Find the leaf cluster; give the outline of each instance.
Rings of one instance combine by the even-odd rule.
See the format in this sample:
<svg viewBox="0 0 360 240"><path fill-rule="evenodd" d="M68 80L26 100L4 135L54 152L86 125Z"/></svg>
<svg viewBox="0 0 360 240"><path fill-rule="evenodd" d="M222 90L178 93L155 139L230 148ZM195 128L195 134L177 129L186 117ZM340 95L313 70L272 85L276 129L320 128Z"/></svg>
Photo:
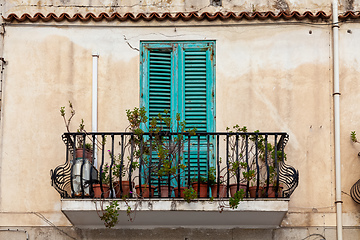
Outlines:
<svg viewBox="0 0 360 240"><path fill-rule="evenodd" d="M197 193L194 189L190 187L189 189L185 189L183 193L184 193L184 200L189 203L193 200L197 198Z"/></svg>
<svg viewBox="0 0 360 240"><path fill-rule="evenodd" d="M105 211L101 217L100 215L100 219L104 221L104 225L108 228L112 228L113 227L117 224L118 220L119 213L118 212L120 209L119 205L117 200L113 201L112 201L109 206L106 207Z"/></svg>
<svg viewBox="0 0 360 240"><path fill-rule="evenodd" d="M244 189L241 189L235 193L234 196L229 198L229 204L232 209L236 209L238 206L240 202L241 201L242 201L245 195Z"/></svg>

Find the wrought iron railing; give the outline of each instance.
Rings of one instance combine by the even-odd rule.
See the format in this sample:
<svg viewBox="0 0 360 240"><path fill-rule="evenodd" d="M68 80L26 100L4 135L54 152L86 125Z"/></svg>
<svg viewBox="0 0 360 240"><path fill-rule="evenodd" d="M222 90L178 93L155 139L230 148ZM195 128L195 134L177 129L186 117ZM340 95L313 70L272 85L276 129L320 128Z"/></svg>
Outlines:
<svg viewBox="0 0 360 240"><path fill-rule="evenodd" d="M230 197L237 191L243 191L246 197L264 198L273 197L289 198L298 185L299 173L293 167L286 164L285 146L288 140L287 133L255 132L195 133L176 133L166 132L137 134L124 132L116 133L104 133L66 133L62 136L66 147L66 156L65 163L51 170L52 185L60 194L63 198L86 197L119 198L123 197L132 198L140 197L159 198L176 198L183 197L184 190L189 189L196 192L198 198L225 198ZM205 192L200 191L203 186Z"/></svg>

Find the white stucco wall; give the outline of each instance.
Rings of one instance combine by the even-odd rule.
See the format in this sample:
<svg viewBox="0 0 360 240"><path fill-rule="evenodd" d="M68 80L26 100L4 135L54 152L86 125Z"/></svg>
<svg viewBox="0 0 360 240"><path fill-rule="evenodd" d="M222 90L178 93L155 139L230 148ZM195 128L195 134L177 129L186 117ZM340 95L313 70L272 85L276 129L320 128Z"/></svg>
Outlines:
<svg viewBox="0 0 360 240"><path fill-rule="evenodd" d="M8 63L6 67L6 87L4 92L3 142L1 182L9 183L1 187L2 200L1 207L4 211L17 212L39 211L59 213L59 195L50 185L49 170L64 162L65 148L60 137L65 130L59 111L60 107L67 105L68 100L72 101L76 109L73 130L77 129L77 123L84 117L86 127L91 127L91 55L93 51L99 52L99 131L122 131L127 126L125 110L139 105L139 52L133 48L139 49L140 40L216 40L216 129L223 132L227 126L246 125L250 131L258 129L265 131L284 131L290 133L290 141L287 147L288 162L300 171L300 184L289 204L291 208L306 211L333 205L333 176L331 128L331 74L329 70L331 49L329 45L330 27L270 25L255 26L250 25L193 27L156 27L156 23L150 23L137 28L114 26L107 27L85 26L21 26L11 25L6 28L4 56ZM65 219L59 220L57 224L65 224ZM325 176L319 180L318 174Z"/></svg>

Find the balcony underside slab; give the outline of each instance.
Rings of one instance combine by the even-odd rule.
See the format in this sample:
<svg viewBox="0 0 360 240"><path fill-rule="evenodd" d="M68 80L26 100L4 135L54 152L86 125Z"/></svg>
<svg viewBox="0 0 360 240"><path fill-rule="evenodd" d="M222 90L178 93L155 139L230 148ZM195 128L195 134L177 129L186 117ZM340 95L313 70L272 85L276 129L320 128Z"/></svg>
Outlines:
<svg viewBox="0 0 360 240"><path fill-rule="evenodd" d="M183 200L171 199L150 199L138 201L132 200L127 201L132 210L137 209L132 215L133 221L129 221L126 211L128 207L123 200L119 200L120 211L119 212L119 221L115 228L155 228L159 227L212 228L278 228L283 218L288 210L288 203L289 199L248 199L241 201L237 209L230 209L227 205L228 199L209 201L211 200L198 200L188 203ZM79 228L105 228L104 223L99 219L98 213L101 217L101 209L105 209L109 204L110 200L79 199L62 199L62 211L72 223L75 226ZM221 212L221 206L225 206Z"/></svg>

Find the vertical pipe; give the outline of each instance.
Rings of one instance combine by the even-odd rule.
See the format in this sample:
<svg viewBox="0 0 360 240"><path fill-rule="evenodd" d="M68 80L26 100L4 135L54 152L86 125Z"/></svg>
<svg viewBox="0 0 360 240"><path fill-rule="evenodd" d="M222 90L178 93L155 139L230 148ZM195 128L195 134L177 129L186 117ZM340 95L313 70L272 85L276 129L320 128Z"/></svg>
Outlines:
<svg viewBox="0 0 360 240"><path fill-rule="evenodd" d="M342 211L341 188L341 169L340 146L340 102L339 79L339 47L338 43L339 37L338 11L338 0L333 0L332 13L333 23L332 27L333 33L333 71L334 87L333 91L334 117L334 142L335 164L335 190L336 220L337 236L337 240L342 240Z"/></svg>
<svg viewBox="0 0 360 240"><path fill-rule="evenodd" d="M93 62L92 81L92 132L97 132L97 121L98 105L97 107L98 99L97 95L98 83L98 62L99 54L97 53L93 53L92 56ZM94 161L93 165L97 167L97 149L95 146L94 151Z"/></svg>

